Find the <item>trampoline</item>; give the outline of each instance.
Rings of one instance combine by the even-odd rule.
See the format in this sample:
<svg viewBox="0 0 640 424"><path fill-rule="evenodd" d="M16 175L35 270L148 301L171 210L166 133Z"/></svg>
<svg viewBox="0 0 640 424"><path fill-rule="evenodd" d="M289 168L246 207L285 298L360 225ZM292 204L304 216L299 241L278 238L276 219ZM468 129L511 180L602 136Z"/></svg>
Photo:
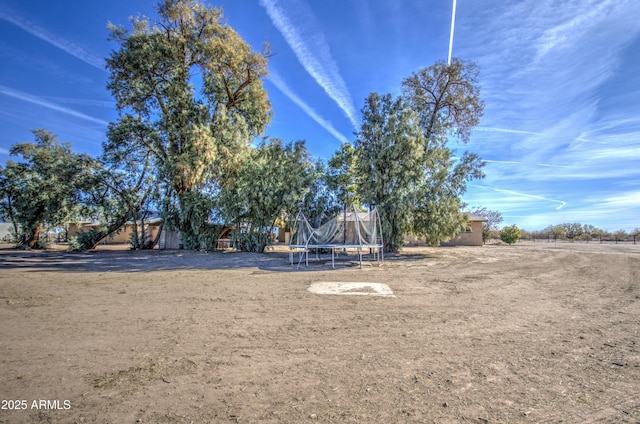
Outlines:
<svg viewBox="0 0 640 424"><path fill-rule="evenodd" d="M291 267L299 268L304 263L308 268L309 262L309 253L314 251L319 261L320 250L329 250L331 254L331 266L335 269L336 252L342 251L346 252L350 251L357 251L360 267L362 267L363 251L368 250L380 266L384 262L383 242L380 216L375 208L369 211L358 210L353 204L349 209L329 220L317 228L313 228L301 210L296 217L292 230L289 247Z"/></svg>

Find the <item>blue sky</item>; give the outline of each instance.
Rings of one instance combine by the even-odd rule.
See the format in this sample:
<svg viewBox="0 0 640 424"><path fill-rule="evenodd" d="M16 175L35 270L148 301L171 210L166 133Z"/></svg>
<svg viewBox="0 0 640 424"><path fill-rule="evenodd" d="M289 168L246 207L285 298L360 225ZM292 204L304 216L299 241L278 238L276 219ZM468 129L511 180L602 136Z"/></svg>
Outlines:
<svg viewBox="0 0 640 424"><path fill-rule="evenodd" d="M564 222L588 223L609 230L640 228L640 3L636 0L482 0L458 0L452 55L479 64L481 95L486 104L484 116L467 145L452 141L452 148L474 151L487 161L485 179L472 182L464 199L470 206L482 206L502 212L505 223L532 230ZM268 41L274 54L269 65L271 75L265 83L275 114L267 135L289 140L305 139L312 155L328 159L343 141L353 141L365 97L371 92L399 94L401 79L448 56L452 0L222 0L210 3L223 8L228 23L257 51ZM132 0L44 2L40 1L0 0L0 163L6 162L11 144L33 140L31 129L44 128L58 134L60 141L71 141L74 150L99 155L107 124L117 119L114 101L106 89L107 75L103 61L116 46L108 40L107 23L128 24L128 18L139 14L155 17L155 1Z"/></svg>

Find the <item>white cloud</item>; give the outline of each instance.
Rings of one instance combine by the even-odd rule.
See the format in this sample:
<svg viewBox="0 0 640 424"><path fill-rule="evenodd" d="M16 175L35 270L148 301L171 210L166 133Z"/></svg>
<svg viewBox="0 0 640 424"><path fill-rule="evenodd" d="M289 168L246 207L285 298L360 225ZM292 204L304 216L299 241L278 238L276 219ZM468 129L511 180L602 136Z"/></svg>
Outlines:
<svg viewBox="0 0 640 424"><path fill-rule="evenodd" d="M606 197L602 198L592 199L592 201L600 204L603 209L610 210L613 208L627 210L631 208L640 208L640 191L633 191L631 192L626 192L613 196ZM639 227L640 225L640 217L636 217L638 220Z"/></svg>
<svg viewBox="0 0 640 424"><path fill-rule="evenodd" d="M79 44L66 39L58 35L54 34L43 28L9 11L6 6L0 9L0 19L4 20L16 26L34 36L58 48L84 62L101 70L105 70L105 60L95 55Z"/></svg>
<svg viewBox="0 0 640 424"><path fill-rule="evenodd" d="M349 141L346 137L335 129L331 123L319 115L305 102L299 97L289 88L276 71L275 72L272 68L268 80L292 101L297 105L310 117L323 128L342 143L348 143Z"/></svg>
<svg viewBox="0 0 640 424"><path fill-rule="evenodd" d="M572 40L580 37L592 31L594 26L598 24L603 17L609 14L614 6L620 0L597 0L590 3L583 1L581 7L573 7L570 3L564 12L570 15L567 20L545 30L542 35L537 41L537 59L539 59L553 49L560 48L571 44Z"/></svg>
<svg viewBox="0 0 640 424"><path fill-rule="evenodd" d="M340 74L338 66L332 56L324 34L320 31L316 18L306 4L299 2L295 4L280 0L260 0L260 4L265 8L274 25L283 36L304 68L325 91L338 105L343 111L355 129L359 129L359 120L348 89Z"/></svg>

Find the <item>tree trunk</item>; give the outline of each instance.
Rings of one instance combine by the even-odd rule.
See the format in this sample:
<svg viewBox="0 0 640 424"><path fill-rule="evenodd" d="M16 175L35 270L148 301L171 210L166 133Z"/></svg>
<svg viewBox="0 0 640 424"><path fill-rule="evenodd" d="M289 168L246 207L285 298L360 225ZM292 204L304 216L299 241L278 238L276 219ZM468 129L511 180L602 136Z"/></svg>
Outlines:
<svg viewBox="0 0 640 424"><path fill-rule="evenodd" d="M137 250L141 248L141 245L139 235L137 220L134 217L133 221L132 234L131 244L133 250ZM144 226L143 228L143 234L144 232Z"/></svg>
<svg viewBox="0 0 640 424"><path fill-rule="evenodd" d="M164 225L164 222L165 221L161 222L157 233L154 239L149 241L150 242L145 242L142 248L145 249L154 249L157 244L158 246L158 244L160 240Z"/></svg>
<svg viewBox="0 0 640 424"><path fill-rule="evenodd" d="M24 249L37 249L41 247L39 243L40 234L41 230L41 225L38 225L34 228L29 230L24 236L23 242L20 247Z"/></svg>
<svg viewBox="0 0 640 424"><path fill-rule="evenodd" d="M115 221L108 225L105 230L101 231L94 232L93 236L84 241L84 244L79 248L82 250L92 250L96 248L100 241L109 236L115 232L119 229L126 223L129 218L128 216L124 216Z"/></svg>

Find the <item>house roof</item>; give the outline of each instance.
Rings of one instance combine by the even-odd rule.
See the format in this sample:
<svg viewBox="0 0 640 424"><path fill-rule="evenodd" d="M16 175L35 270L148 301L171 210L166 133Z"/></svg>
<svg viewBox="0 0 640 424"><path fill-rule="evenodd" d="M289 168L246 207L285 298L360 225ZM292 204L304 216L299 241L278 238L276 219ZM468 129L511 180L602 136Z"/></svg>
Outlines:
<svg viewBox="0 0 640 424"><path fill-rule="evenodd" d="M483 222L487 222L488 220L487 218L483 216L478 214L468 213L470 223L471 222L476 222L478 221Z"/></svg>

